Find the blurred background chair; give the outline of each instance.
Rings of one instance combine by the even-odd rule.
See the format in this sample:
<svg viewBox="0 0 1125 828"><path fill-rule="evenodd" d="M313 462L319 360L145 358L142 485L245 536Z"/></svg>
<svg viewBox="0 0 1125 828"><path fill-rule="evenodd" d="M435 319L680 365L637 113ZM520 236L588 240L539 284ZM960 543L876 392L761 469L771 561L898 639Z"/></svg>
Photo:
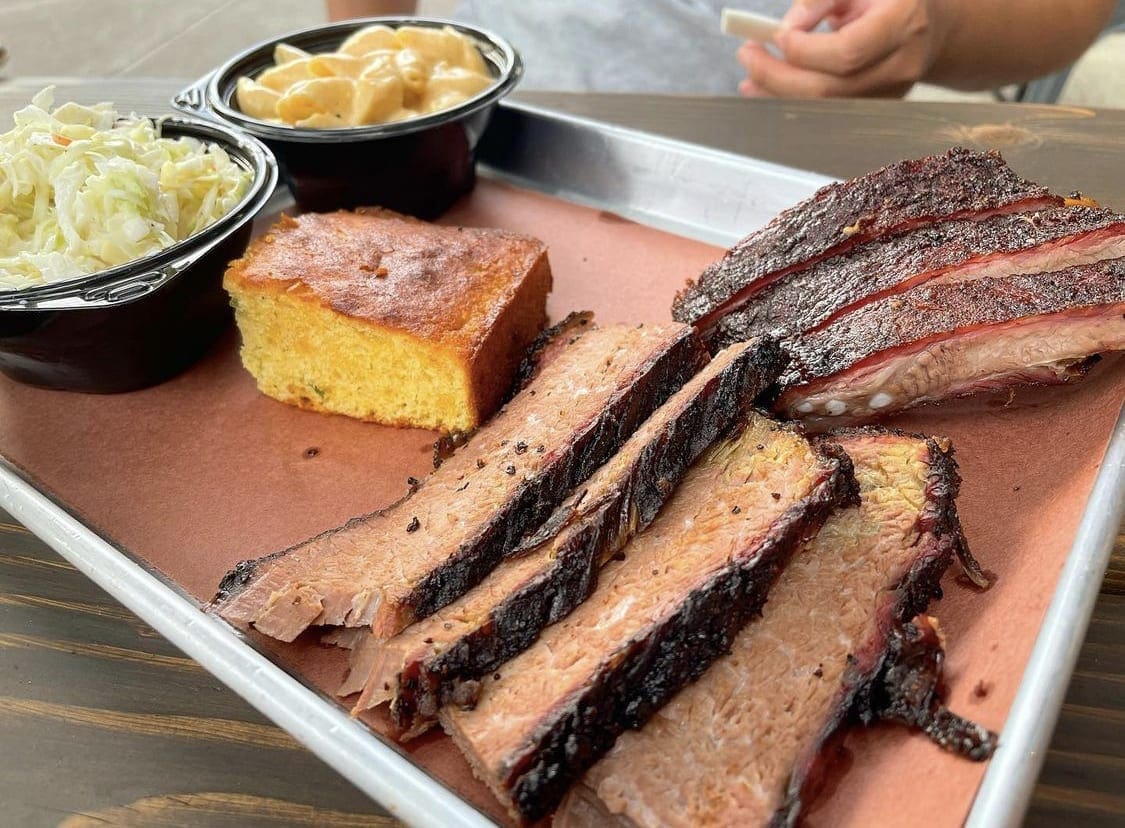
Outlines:
<svg viewBox="0 0 1125 828"><path fill-rule="evenodd" d="M1064 94L1076 66L1082 65L1082 72L1102 75L1105 86L1116 86L1119 95L1125 95L1125 19L1125 7L1115 14L1114 20L1099 39L1093 44L1076 64L1051 75L1031 81L1016 87L1016 93L1012 100L1028 103L1049 103L1064 102ZM1082 75L1078 74L1079 87L1090 85L1082 82ZM1119 96L1117 106L1125 106L1125 102Z"/></svg>

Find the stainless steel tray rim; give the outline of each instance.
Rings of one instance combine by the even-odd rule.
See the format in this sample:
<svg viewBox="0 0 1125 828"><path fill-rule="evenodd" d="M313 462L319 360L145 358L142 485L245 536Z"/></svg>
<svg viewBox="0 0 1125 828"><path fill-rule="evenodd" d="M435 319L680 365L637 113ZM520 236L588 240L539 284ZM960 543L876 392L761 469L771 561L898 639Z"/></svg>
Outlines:
<svg viewBox="0 0 1125 828"><path fill-rule="evenodd" d="M966 828L989 828L1001 825L1015 828L1022 823L1049 745L1084 639L1115 540L1117 530L1125 519L1125 408L1123 404L1071 547L1001 734L1000 745L985 774L966 823Z"/></svg>
<svg viewBox="0 0 1125 828"><path fill-rule="evenodd" d="M494 124L477 151L485 173L577 203L606 210L652 227L727 248L784 209L834 180L827 176L551 110L516 101L502 101L494 116ZM515 125L522 131L517 147L491 139Z"/></svg>
<svg viewBox="0 0 1125 828"><path fill-rule="evenodd" d="M28 483L0 457L0 504L63 556L259 710L403 821L417 826L492 825L489 820L341 710L269 661L231 628L201 612L196 604L107 542ZM1125 407L1109 443L1093 489L1001 735L1000 748L989 764L966 824L972 827L1019 824L1027 807L1098 592L1118 526L1125 515ZM580 139L580 151L598 154L602 164L624 162L625 170L599 171L617 185L625 173L652 177L654 172L710 168L711 174L738 171L751 180L756 174L780 183L787 206L830 180L811 173L518 103L503 103L496 114L522 120L533 128ZM651 203L640 207L606 198L606 180L582 179L593 191L565 187L524 158L508 164L484 152L482 159L489 174L701 240L727 245L756 226L738 230L720 205L709 211L690 175L678 183L694 195L677 202L678 208L701 210L703 215L675 216ZM631 150L676 156L663 162L641 163ZM757 207L758 224L779 211L761 203Z"/></svg>
<svg viewBox="0 0 1125 828"><path fill-rule="evenodd" d="M249 645L232 627L204 612L192 601L120 551L28 483L5 462L0 462L0 505L58 553L257 709L402 821L418 828L448 825L485 828L496 824L406 759L333 702L324 699ZM416 807L419 801L427 801L425 812Z"/></svg>

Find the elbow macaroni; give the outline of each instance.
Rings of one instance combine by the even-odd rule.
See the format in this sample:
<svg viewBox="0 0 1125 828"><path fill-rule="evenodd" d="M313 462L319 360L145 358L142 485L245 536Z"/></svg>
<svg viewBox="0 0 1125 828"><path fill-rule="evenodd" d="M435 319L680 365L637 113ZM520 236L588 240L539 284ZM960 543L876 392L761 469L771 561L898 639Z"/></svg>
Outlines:
<svg viewBox="0 0 1125 828"><path fill-rule="evenodd" d="M377 124L403 120L447 109L475 96L495 81L480 53L469 38L448 27L441 29L405 26L394 29L378 24L358 30L342 43L337 52L313 54L283 43L274 48L274 65L255 78L241 77L236 86L237 103L242 112L254 118L301 127L330 128Z"/></svg>

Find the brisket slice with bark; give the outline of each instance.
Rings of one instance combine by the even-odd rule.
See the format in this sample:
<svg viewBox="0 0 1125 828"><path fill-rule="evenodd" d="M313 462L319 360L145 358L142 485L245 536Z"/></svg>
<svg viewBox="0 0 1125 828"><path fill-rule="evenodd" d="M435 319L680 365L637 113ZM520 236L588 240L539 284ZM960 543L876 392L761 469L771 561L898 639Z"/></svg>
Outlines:
<svg viewBox="0 0 1125 828"><path fill-rule="evenodd" d="M1040 273L1125 256L1125 218L1107 210L1082 206L1066 206L1028 213L996 215L982 220L963 220L942 222L870 243L779 280L757 293L743 308L731 312L720 321L712 339L713 346L721 347L773 331L787 338L818 330L862 305L900 293L922 283L953 282L1019 273Z"/></svg>
<svg viewBox="0 0 1125 828"><path fill-rule="evenodd" d="M814 534L833 507L854 501L855 489L848 458L831 442L815 447L792 428L752 413L740 435L711 447L692 468L653 523L602 570L595 593L562 621L545 629L537 642L483 681L479 702L471 711L448 705L439 712L442 724L469 759L475 771L519 817L532 821L550 812L572 784L626 729L639 727L682 686L699 676L759 611L769 587L793 550Z"/></svg>
<svg viewBox="0 0 1125 828"><path fill-rule="evenodd" d="M638 426L705 363L706 356L688 327L676 325L581 327L579 322L563 328L541 352L534 377L498 414L455 450L410 496L383 511L357 519L292 548L240 566L222 582L216 610L229 621L289 642L310 625L370 626L376 635L390 636L462 595L515 549L520 539L543 522L571 489L612 456Z"/></svg>
<svg viewBox="0 0 1125 828"><path fill-rule="evenodd" d="M899 295L868 304L821 330L805 336L789 349L794 359L774 409L818 428L861 421L928 402L1024 383L1054 384L1083 375L1097 354L1125 349L1125 259L1113 259L1054 272L983 278L967 282L923 285Z"/></svg>
<svg viewBox="0 0 1125 828"><path fill-rule="evenodd" d="M408 739L436 720L438 708L446 703L472 704L480 679L529 646L545 626L565 616L590 595L599 568L652 520L687 470L705 449L742 419L751 401L776 379L784 364L781 350L772 339L738 344L720 353L646 421L611 460L575 490L536 534L525 541L526 552L501 563L484 581L461 598L387 641L369 635L354 654L355 674L342 689L341 695L363 688L356 712L389 700L392 718Z"/></svg>
<svg viewBox="0 0 1125 828"><path fill-rule="evenodd" d="M896 621L892 626L885 653L874 680L865 685L857 696L855 712L858 719L865 724L883 721L899 723L922 731L936 744L946 750L976 761L983 761L991 757L998 745L998 736L980 725L955 714L945 706L943 673L945 643L936 618L919 615L909 622Z"/></svg>
<svg viewBox="0 0 1125 828"><path fill-rule="evenodd" d="M964 735L979 759L993 742L986 732L942 712L931 680L941 663L927 654L919 627L901 623L915 617L940 590L939 581L954 554L965 548L953 501L960 485L949 444L941 440L865 429L837 436L852 459L861 494L860 505L834 514L804 551L797 554L771 591L762 618L739 633L729 654L719 658L697 682L683 690L639 731L626 733L573 791L554 818L556 826L746 826L794 823L813 795L834 752L829 746L847 719L858 712L869 720L890 709L899 720L921 707L931 712L925 724L941 719L934 733Z"/></svg>
<svg viewBox="0 0 1125 828"><path fill-rule="evenodd" d="M809 199L781 213L765 227L742 240L680 293L673 302L673 318L709 331L722 315L743 305L753 294L788 274L866 242L940 220L982 218L999 213L1026 211L1063 203L1041 186L1019 179L996 152L978 153L957 147L941 155L899 162L855 179L826 186Z"/></svg>

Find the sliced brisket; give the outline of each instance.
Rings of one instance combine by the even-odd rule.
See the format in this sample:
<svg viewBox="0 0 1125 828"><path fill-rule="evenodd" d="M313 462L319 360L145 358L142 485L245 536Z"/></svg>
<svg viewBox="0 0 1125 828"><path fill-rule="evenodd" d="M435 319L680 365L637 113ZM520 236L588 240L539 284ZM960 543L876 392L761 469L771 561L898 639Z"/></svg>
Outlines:
<svg viewBox="0 0 1125 828"><path fill-rule="evenodd" d="M817 449L792 429L752 413L741 435L710 448L689 472L650 527L635 538L602 572L595 593L562 621L546 629L534 645L484 680L479 702L473 711L447 705L440 713L442 723L468 757L476 772L518 816L532 821L550 812L573 782L627 729L639 727L681 687L700 675L712 660L724 653L739 630L759 612L767 590L793 550L811 536L834 507L855 497L848 460L829 442Z"/></svg>
<svg viewBox="0 0 1125 828"><path fill-rule="evenodd" d="M423 731L444 703L471 704L480 679L529 646L545 626L565 616L587 597L596 582L596 571L638 532L648 526L690 465L715 440L741 420L751 400L778 377L783 363L780 348L771 340L738 344L720 353L646 421L612 459L581 485L526 544L529 550L500 564L484 581L461 598L387 641L371 636L355 655L356 672L367 680L356 711L390 700L392 717L407 737ZM363 688L351 676L343 691Z"/></svg>
<svg viewBox="0 0 1125 828"><path fill-rule="evenodd" d="M939 590L939 579L963 541L954 506L959 481L949 446L936 440L866 429L840 436L839 443L851 455L861 493L861 505L834 514L804 551L796 555L771 592L761 618L737 635L730 653L718 659L696 683L684 689L640 730L622 735L610 752L588 772L555 816L555 825L746 826L793 823L810 799L833 752L825 749L841 726L856 709L870 717L897 705L906 711L908 695L935 703L935 694L911 693L902 688L926 685L909 677L934 674L923 669L920 645L901 646L902 621L913 618ZM893 693L877 689L885 677ZM895 658L905 650L909 659Z"/></svg>
<svg viewBox="0 0 1125 828"><path fill-rule="evenodd" d="M571 489L612 456L633 431L702 366L706 358L689 328L680 325L582 327L580 319L565 327L541 351L531 380L496 416L441 464L410 496L383 511L353 521L285 551L242 564L224 580L216 600L218 613L236 625L251 626L272 637L290 641L311 625L370 626L375 634L389 636L459 597L515 549L521 537L544 521Z"/></svg>
<svg viewBox="0 0 1125 828"><path fill-rule="evenodd" d="M791 349L794 364L775 409L817 427L860 421L928 402L1021 383L1056 384L1084 374L1094 354L1125 349L1125 259L1114 259L1048 273L983 278L967 282L928 284L864 306L827 327L800 339Z"/></svg>
<svg viewBox="0 0 1125 828"><path fill-rule="evenodd" d="M998 215L981 220L945 221L865 244L843 255L832 257L775 282L758 292L745 306L728 314L719 323L712 340L717 347L774 331L788 337L818 330L865 303L882 299L925 282L960 281L1020 273L1040 273L1125 256L1125 218L1107 210L1082 206L1063 206L1035 212Z"/></svg>
<svg viewBox="0 0 1125 828"><path fill-rule="evenodd" d="M900 162L853 180L824 187L811 198L781 213L766 227L742 240L675 298L672 318L710 330L722 315L743 305L750 297L778 279L863 243L936 221L985 217L999 213L1038 209L1063 203L1042 187L1018 178L996 152L976 153L958 147L942 155Z"/></svg>

